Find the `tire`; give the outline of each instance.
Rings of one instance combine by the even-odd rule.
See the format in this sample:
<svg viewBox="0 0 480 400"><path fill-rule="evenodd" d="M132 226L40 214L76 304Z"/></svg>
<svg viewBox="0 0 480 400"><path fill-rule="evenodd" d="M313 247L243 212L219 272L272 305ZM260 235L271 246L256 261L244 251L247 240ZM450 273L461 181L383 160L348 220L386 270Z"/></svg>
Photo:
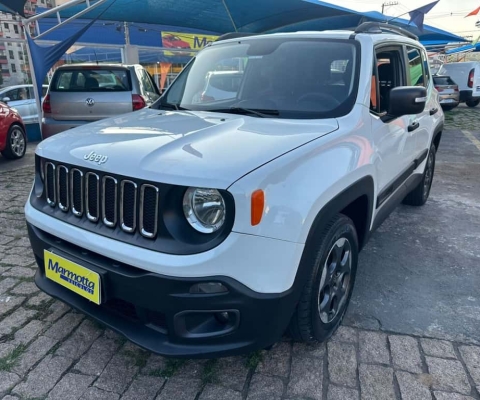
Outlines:
<svg viewBox="0 0 480 400"><path fill-rule="evenodd" d="M476 101L470 100L466 101L466 103L467 106L472 108L478 106L476 105L480 104L480 100L474 100Z"/></svg>
<svg viewBox="0 0 480 400"><path fill-rule="evenodd" d="M429 153L427 157L427 161L424 173L422 179L415 189L414 189L407 195L403 201L404 204L412 206L423 206L427 201L430 193L431 187L433 180L435 168L436 152L436 148L434 144L432 144Z"/></svg>
<svg viewBox="0 0 480 400"><path fill-rule="evenodd" d="M353 221L345 215L338 214L330 222L322 232L315 233L313 239L315 244L300 262L309 264L300 268L307 268L310 273L290 323L289 328L290 335L295 341L308 342L318 341L323 343L337 330L344 316L350 300L355 280L358 258L358 238ZM338 263L339 258L342 262Z"/></svg>
<svg viewBox="0 0 480 400"><path fill-rule="evenodd" d="M25 155L27 143L26 136L24 129L19 125L14 124L10 128L7 136L7 140L5 149L1 152L2 156L8 159L20 159Z"/></svg>

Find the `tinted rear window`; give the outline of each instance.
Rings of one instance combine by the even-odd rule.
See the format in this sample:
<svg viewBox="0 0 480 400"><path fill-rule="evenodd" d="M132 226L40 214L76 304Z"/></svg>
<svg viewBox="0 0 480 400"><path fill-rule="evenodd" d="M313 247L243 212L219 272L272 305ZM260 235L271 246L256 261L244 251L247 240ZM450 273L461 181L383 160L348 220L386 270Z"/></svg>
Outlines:
<svg viewBox="0 0 480 400"><path fill-rule="evenodd" d="M455 83L450 77L442 76L444 77L440 77L436 76L438 77L434 77L434 81L435 85L455 85Z"/></svg>
<svg viewBox="0 0 480 400"><path fill-rule="evenodd" d="M57 70L52 81L51 91L72 92L112 92L131 91L131 80L129 71L124 69L105 69L73 69Z"/></svg>

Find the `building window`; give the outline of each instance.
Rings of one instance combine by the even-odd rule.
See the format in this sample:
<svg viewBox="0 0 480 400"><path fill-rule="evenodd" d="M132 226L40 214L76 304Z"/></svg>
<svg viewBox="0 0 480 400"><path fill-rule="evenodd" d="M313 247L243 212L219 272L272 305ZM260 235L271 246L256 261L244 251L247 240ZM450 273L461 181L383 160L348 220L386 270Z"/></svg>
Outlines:
<svg viewBox="0 0 480 400"><path fill-rule="evenodd" d="M22 60L23 62L23 53L21 52L18 53L19 60Z"/></svg>
<svg viewBox="0 0 480 400"><path fill-rule="evenodd" d="M4 23L4 28L8 30L9 30L9 24L8 23Z"/></svg>
<svg viewBox="0 0 480 400"><path fill-rule="evenodd" d="M11 71L14 73L18 72L16 70L16 65L12 63L11 66Z"/></svg>
<svg viewBox="0 0 480 400"><path fill-rule="evenodd" d="M11 50L9 50L9 58L13 59L14 57L14 52Z"/></svg>
<svg viewBox="0 0 480 400"><path fill-rule="evenodd" d="M17 35L19 32L19 30L17 25L12 26L14 27L14 31Z"/></svg>

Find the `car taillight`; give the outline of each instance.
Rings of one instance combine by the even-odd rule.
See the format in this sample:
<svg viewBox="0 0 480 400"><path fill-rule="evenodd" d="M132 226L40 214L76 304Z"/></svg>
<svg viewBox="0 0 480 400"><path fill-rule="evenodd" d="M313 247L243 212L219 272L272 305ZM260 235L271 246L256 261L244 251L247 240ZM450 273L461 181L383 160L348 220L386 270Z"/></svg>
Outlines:
<svg viewBox="0 0 480 400"><path fill-rule="evenodd" d="M455 92L458 92L459 90L458 86L455 86L454 89Z"/></svg>
<svg viewBox="0 0 480 400"><path fill-rule="evenodd" d="M50 96L48 93L47 95L44 99L42 107L44 113L50 114L52 112L50 100Z"/></svg>
<svg viewBox="0 0 480 400"><path fill-rule="evenodd" d="M133 93L132 98L133 111L136 111L142 109L146 107L146 103L144 99L141 95L135 94L134 95Z"/></svg>
<svg viewBox="0 0 480 400"><path fill-rule="evenodd" d="M475 69L472 69L469 74L468 82L468 86L469 88L473 88L474 82Z"/></svg>
<svg viewBox="0 0 480 400"><path fill-rule="evenodd" d="M434 88L439 92L443 92L441 91L445 90L437 86Z"/></svg>

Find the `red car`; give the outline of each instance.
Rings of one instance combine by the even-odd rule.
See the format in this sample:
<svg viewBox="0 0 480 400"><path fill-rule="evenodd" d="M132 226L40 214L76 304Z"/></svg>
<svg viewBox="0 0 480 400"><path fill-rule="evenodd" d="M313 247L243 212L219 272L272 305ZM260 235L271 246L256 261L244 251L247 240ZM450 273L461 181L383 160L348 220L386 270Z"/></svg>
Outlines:
<svg viewBox="0 0 480 400"><path fill-rule="evenodd" d="M23 157L26 151L27 141L24 124L18 112L4 103L0 102L0 152L2 156L8 159L18 159Z"/></svg>
<svg viewBox="0 0 480 400"><path fill-rule="evenodd" d="M173 35L169 34L162 37L162 39L163 47L167 48L180 49L189 49L191 48L189 43L185 41L183 41L180 37Z"/></svg>

